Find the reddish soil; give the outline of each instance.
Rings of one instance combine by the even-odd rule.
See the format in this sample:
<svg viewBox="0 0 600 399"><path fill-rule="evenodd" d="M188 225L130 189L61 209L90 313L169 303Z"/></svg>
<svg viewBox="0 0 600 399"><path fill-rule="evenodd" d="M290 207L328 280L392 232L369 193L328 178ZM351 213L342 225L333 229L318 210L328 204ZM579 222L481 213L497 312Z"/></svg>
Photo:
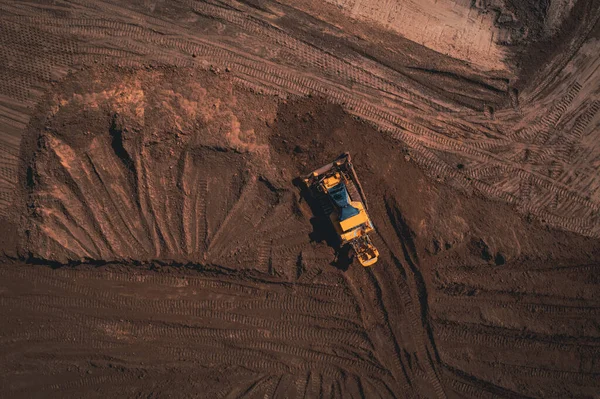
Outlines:
<svg viewBox="0 0 600 399"><path fill-rule="evenodd" d="M235 87L226 73L208 74L184 70L157 69L152 71L98 70L76 74L50 92L30 127L23 168L23 207L12 214L20 218L19 241L3 240L6 254L12 254L0 269L3 358L1 387L12 396L161 396L388 397L480 396L591 397L599 391L597 295L599 282L595 277L600 256L599 241L551 230L520 218L510 207L461 192L424 176L401 145L321 98L305 98L280 102ZM335 262L335 249L329 247L294 179L347 150L351 152L369 202L369 211L378 231L374 238L382 256L374 268L364 269L356 263L342 268ZM17 237L16 229L8 227L4 236Z"/></svg>
<svg viewBox="0 0 600 399"><path fill-rule="evenodd" d="M600 145L600 89L598 47L599 6L593 1L439 1L414 9L416 1L225 1L213 2L0 2L0 319L0 391L3 397L404 398L600 398ZM351 262L328 240L328 224L316 216L297 178L346 152L351 152L377 232L372 239L382 255L373 269ZM437 14L456 31L466 17L471 33L489 28L501 34L482 63L471 62L494 35L454 36L433 23L402 36L402 6L421 18ZM498 53L508 57L495 64Z"/></svg>

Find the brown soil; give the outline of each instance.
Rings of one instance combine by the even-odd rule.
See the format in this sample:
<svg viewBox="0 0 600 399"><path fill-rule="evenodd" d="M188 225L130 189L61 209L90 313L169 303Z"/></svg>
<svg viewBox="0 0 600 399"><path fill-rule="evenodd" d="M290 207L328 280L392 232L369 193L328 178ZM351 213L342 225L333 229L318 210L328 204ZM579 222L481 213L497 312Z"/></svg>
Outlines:
<svg viewBox="0 0 600 399"><path fill-rule="evenodd" d="M431 2L417 10L421 17L439 13L445 24L468 19L473 33L495 18L494 32L505 34L492 45L508 58L495 66L493 53L479 64L468 53L470 36L438 35L442 25L421 26L423 41L400 36L402 8L418 1L245 1L45 3L0 2L0 316L0 391L5 397L432 398L594 398L600 396L600 210L598 21L600 9L594 1L578 0L557 26L549 22L569 1L519 2L515 1ZM377 232L372 239L382 255L375 267L364 269L336 248L297 178L346 151L351 152Z"/></svg>
<svg viewBox="0 0 600 399"><path fill-rule="evenodd" d="M98 69L75 74L51 91L30 127L23 174L23 201L18 260L6 260L1 269L3 361L1 387L12 396L178 396L201 396L348 397L521 396L593 396L600 389L596 359L598 329L595 298L600 282L594 277L600 254L598 241L542 228L537 223L524 221L508 206L454 190L423 175L399 143L320 98L304 98L281 102L237 88L226 75L167 69L141 71ZM366 193L381 258L372 270L353 264L340 268L334 250L320 234L320 225L293 179L347 151L351 152Z"/></svg>
<svg viewBox="0 0 600 399"><path fill-rule="evenodd" d="M540 70L546 68L558 54L566 60L572 57L574 51L578 46L577 42L587 35L583 31L590 28L590 20L597 18L594 12L597 7L593 0L584 0L576 2L572 10L561 24L560 29L555 32L548 32L542 27L547 16L547 2L511 2L510 7L515 10L515 13L528 22L529 36L527 41L518 44L514 62L519 69L519 77L515 87L522 90L535 79ZM596 25L592 22L591 26Z"/></svg>

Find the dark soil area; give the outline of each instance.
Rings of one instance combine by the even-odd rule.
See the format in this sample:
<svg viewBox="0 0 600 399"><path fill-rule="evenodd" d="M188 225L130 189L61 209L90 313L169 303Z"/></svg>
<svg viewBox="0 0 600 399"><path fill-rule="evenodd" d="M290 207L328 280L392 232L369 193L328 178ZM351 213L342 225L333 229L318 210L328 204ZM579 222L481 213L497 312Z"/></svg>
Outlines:
<svg viewBox="0 0 600 399"><path fill-rule="evenodd" d="M548 4L544 1L536 2L520 2L508 1L507 6L514 12L527 28L527 40L515 46L515 64L519 71L518 79L514 87L521 91L541 78L536 74L547 72L545 68L552 62L566 63L573 55L581 45L580 41L587 36L584 32L597 29L598 21L597 17L598 5L595 0L577 0L569 13L567 18L563 20L558 30L554 33L550 33L544 30L544 23L547 17Z"/></svg>

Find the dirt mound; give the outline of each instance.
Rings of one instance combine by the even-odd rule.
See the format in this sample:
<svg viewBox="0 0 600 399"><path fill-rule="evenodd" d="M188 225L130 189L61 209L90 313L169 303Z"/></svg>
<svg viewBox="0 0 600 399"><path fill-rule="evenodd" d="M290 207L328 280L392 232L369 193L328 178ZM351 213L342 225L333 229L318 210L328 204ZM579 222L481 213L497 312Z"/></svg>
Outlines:
<svg viewBox="0 0 600 399"><path fill-rule="evenodd" d="M273 223L272 217L281 217L287 212L278 206L280 194L268 188L268 177L255 171L267 155L266 123L274 112L275 103L271 100L257 97L250 100L249 93L235 89L229 81L211 75L169 71L137 72L97 72L80 74L58 89L51 97L47 109L33 128L31 140L37 146L27 169L27 196L29 215L24 247L32 258L61 262L101 261L144 261L153 260L231 264L225 258L234 256L231 262L256 260L261 245L248 231L258 232Z"/></svg>
<svg viewBox="0 0 600 399"><path fill-rule="evenodd" d="M383 170L382 161L387 165L398 162L404 156L401 144L390 137L380 133L370 125L348 115L340 106L328 103L323 98L304 98L297 101L288 102L279 107L274 127L274 132L270 140L271 147L276 155L276 162L289 165L290 176L300 176L330 162L346 150L351 153L353 161L361 171L361 175Z"/></svg>

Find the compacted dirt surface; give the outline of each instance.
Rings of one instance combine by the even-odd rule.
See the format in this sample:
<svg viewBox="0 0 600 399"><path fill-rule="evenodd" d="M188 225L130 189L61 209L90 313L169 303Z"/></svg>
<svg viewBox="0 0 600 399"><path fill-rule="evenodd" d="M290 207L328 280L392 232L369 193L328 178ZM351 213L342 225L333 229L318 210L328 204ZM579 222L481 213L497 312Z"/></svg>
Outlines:
<svg viewBox="0 0 600 399"><path fill-rule="evenodd" d="M600 116L600 7L593 1L325 1L253 1L93 2L0 2L0 392L2 397L399 398L596 398L600 396ZM332 244L329 225L319 217L298 178L347 151L351 154L367 198L380 259L373 268L363 268Z"/></svg>

